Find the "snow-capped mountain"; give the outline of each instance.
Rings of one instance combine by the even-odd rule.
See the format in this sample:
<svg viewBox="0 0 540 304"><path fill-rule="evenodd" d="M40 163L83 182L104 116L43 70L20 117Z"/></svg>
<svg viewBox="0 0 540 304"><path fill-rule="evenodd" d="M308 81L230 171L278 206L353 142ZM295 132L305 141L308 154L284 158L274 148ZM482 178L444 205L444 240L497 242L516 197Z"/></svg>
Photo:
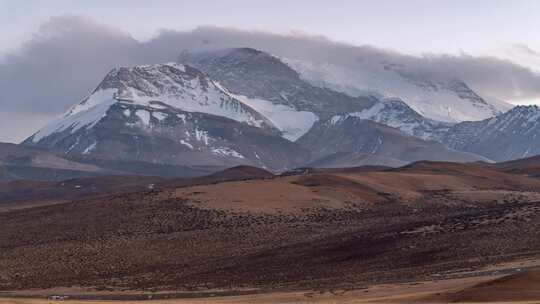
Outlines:
<svg viewBox="0 0 540 304"><path fill-rule="evenodd" d="M167 64L140 66L129 68L125 67L113 69L90 95L82 101L74 106L62 117L47 126L31 137L34 144L47 136L69 129L73 132L81 128L91 128L103 117L112 105L119 103L142 106L148 108L157 113L161 110L168 108L173 108L189 112L199 112L226 117L258 127L273 128L272 124L257 112L228 94L219 86L198 70L188 66L173 63ZM148 124L150 119L150 111L139 110L135 112L144 124Z"/></svg>
<svg viewBox="0 0 540 304"><path fill-rule="evenodd" d="M392 98L399 98L406 102L409 106L424 117L439 121L448 122L475 121L492 117L510 109L512 105L494 100L486 100L480 96L465 83L458 79L453 78L447 79L439 79L429 76L411 73L407 66L400 65L387 62L358 62L355 66L347 67L339 66L328 63L317 63L294 59L284 59L286 63L300 73L301 77L315 85L329 88L346 93L352 96L374 96Z"/></svg>
<svg viewBox="0 0 540 304"><path fill-rule="evenodd" d="M528 157L540 154L540 108L537 106L517 106L511 110L495 117L481 121L475 122L463 122L456 125L449 129L439 140L454 149L476 153L497 161L501 161L514 159Z"/></svg>
<svg viewBox="0 0 540 304"><path fill-rule="evenodd" d="M249 48L238 48L198 53L182 53L178 60L193 66L202 70L231 91L236 97L266 116L277 127L284 132L288 139L295 140L307 132L318 119L325 119L339 113L347 113L362 110L376 103L376 98L370 97L351 97L345 94L312 85L301 79L298 73L276 57L264 52Z"/></svg>
<svg viewBox="0 0 540 304"><path fill-rule="evenodd" d="M66 112L62 117L46 126L27 139L23 144L44 147L72 159L131 162L193 166L224 167L238 165L253 165L279 171L307 164L340 165L357 165L374 162L393 166L419 160L476 161L504 160L540 154L540 145L535 145L540 110L535 107L520 107L486 120L460 123L439 121L426 117L406 100L367 93L359 97L316 86L302 79L299 73L276 57L254 49L242 48L193 54L182 54L179 60L187 64L175 63L116 68L109 72L93 92ZM472 115L492 115L498 111L495 106L486 102L461 82L428 82L406 75L395 66L384 71L408 81L435 94L455 94L450 104L457 105L455 98L468 106L458 108ZM431 101L432 108L441 105Z"/></svg>
<svg viewBox="0 0 540 304"><path fill-rule="evenodd" d="M443 159L461 161L485 159L481 157L447 149L439 143L427 142L449 128L452 124L437 121L425 118L398 98L382 98L370 95L355 97L326 88L318 87L302 79L299 73L286 64L281 59L261 51L248 48L240 48L191 54L183 52L178 61L195 66L229 89L231 94L266 116L276 127L285 132L296 129L296 132L288 132L290 138L311 151L313 161L325 157L340 153L340 162L358 159L373 159L373 155L380 156L386 164L393 165L425 158L435 160ZM358 153L372 157L359 157ZM387 140L383 145L378 140Z"/></svg>
<svg viewBox="0 0 540 304"><path fill-rule="evenodd" d="M281 132L264 116L230 94L222 87L197 69L179 64L152 65L113 69L89 96L69 110L66 114L29 137L24 143L49 148L67 155L81 155L89 157L186 165L225 165L248 164L279 170L288 168L308 157L309 153L281 137Z"/></svg>

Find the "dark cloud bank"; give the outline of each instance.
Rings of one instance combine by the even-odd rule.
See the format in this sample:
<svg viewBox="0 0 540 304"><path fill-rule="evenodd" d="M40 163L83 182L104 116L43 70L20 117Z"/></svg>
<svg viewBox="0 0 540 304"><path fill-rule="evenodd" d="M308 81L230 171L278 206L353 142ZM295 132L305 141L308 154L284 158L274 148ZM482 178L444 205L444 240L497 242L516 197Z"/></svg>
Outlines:
<svg viewBox="0 0 540 304"><path fill-rule="evenodd" d="M277 35L264 32L244 31L213 27L203 27L187 32L165 30L149 41L139 42L126 33L115 28L100 24L86 17L78 16L54 17L42 26L37 34L17 51L6 56L0 64L0 105L2 109L0 116L0 140L17 140L35 130L37 122L20 120L21 116L46 118L57 115L88 94L111 68L118 66L174 61L183 50L193 51L208 50L232 47L253 47L267 51L278 56L344 65L349 67L360 66L366 62L377 62L386 61L407 66L411 72L435 76L456 77L464 80L481 93L504 100L540 98L540 76L529 69L504 60L487 57L475 57L464 54L459 56L425 55L421 57L406 56L395 51L384 50L369 46L353 46L328 40L323 37L300 35Z"/></svg>

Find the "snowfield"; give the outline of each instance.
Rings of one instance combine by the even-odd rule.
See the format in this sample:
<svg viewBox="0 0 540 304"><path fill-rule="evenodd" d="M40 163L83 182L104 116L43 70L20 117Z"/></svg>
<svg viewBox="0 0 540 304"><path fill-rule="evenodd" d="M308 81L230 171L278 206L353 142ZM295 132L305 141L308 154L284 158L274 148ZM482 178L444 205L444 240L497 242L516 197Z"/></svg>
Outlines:
<svg viewBox="0 0 540 304"><path fill-rule="evenodd" d="M263 115L272 122L272 124L282 132L282 136L288 140L295 141L310 130L313 125L319 118L314 113L306 111L299 111L289 106L281 104L275 104L270 101L259 99L250 98L240 95L231 95L246 104Z"/></svg>

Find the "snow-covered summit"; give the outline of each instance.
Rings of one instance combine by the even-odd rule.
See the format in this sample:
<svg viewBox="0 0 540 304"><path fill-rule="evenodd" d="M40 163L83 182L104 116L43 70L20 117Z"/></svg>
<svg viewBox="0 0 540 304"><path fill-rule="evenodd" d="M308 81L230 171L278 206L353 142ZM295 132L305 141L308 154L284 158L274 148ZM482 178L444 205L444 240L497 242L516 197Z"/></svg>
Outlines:
<svg viewBox="0 0 540 304"><path fill-rule="evenodd" d="M245 103L202 72L190 66L173 63L116 68L109 72L93 92L66 112L63 116L49 124L27 139L24 143L49 149L70 157L97 160L111 160L115 162L137 162L186 166L228 167L238 165L252 165L275 170L285 170L303 163L309 156L309 152L284 138L288 133L282 131L269 119L249 105Z"/></svg>
<svg viewBox="0 0 540 304"><path fill-rule="evenodd" d="M257 127L274 128L270 121L247 105L230 95L226 90L197 69L177 63L169 63L165 64L145 65L140 66L115 68L109 72L95 90L87 97L67 111L63 116L49 124L33 135L32 139L34 143L54 133L61 132L68 130L74 132L83 127L90 128L105 116L111 106L119 103L136 106L140 106L155 110L163 110L169 108L189 112L200 112L225 117ZM144 124L145 120L142 115L141 119Z"/></svg>

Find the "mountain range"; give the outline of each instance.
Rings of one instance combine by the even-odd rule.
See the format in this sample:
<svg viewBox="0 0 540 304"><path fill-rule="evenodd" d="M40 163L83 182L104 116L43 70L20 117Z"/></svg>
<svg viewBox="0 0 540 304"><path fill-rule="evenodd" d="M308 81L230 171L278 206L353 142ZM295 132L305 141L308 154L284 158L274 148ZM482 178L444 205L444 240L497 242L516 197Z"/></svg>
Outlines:
<svg viewBox="0 0 540 304"><path fill-rule="evenodd" d="M359 82L352 79L344 80L330 67L283 59L249 47L194 53L182 52L175 63L113 68L90 95L77 103L62 116L26 139L22 144L48 150L69 160L116 170L125 169L130 164L150 164L154 166L176 166L188 171L203 168L206 172L239 165L251 165L278 172L304 166L341 167L373 164L394 167L421 160L467 162L482 161L486 162L510 160L540 154L540 146L533 141L540 130L538 126L540 111L536 106L509 108L508 104L485 100L461 80L420 79L418 75L409 75L403 67L385 65L383 74L373 72L375 79L392 72L385 86L373 86L371 90L360 90ZM397 84L396 78L409 84L406 89ZM357 91L345 90L352 84L357 84ZM453 114L442 118L440 109ZM342 86L330 85L340 79ZM387 94L390 86L395 94Z"/></svg>

